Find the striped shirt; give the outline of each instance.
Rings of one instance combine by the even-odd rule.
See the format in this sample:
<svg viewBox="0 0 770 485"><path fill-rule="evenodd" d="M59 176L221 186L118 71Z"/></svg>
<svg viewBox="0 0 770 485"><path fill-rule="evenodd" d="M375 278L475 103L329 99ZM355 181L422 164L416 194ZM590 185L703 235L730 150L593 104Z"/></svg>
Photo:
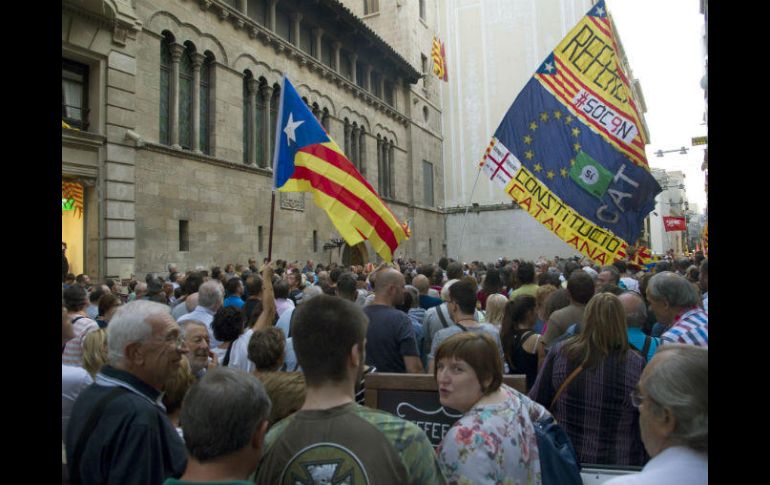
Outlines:
<svg viewBox="0 0 770 485"><path fill-rule="evenodd" d="M694 308L681 315L675 320L673 325L661 336L663 343L671 343L690 344L699 346L708 347L708 314L699 308Z"/></svg>
<svg viewBox="0 0 770 485"><path fill-rule="evenodd" d="M79 314L73 314L73 326L75 337L66 343L62 356L62 364L77 367L82 367L82 345L88 333L99 329L98 323L89 318Z"/></svg>

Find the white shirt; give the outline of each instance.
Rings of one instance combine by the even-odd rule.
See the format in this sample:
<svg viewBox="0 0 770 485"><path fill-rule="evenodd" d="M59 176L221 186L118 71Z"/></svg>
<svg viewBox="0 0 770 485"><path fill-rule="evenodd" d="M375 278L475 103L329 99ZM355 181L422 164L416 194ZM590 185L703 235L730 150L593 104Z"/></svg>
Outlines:
<svg viewBox="0 0 770 485"><path fill-rule="evenodd" d="M639 282L636 280L630 277L624 277L620 278L620 280L626 287L626 289L638 292L640 291Z"/></svg>
<svg viewBox="0 0 770 485"><path fill-rule="evenodd" d="M215 312L205 307L198 305L195 310L180 317L176 320L180 324L186 320L196 320L206 325L210 339L210 348L214 349L223 343L216 339L215 340L211 324L214 318Z"/></svg>
<svg viewBox="0 0 770 485"><path fill-rule="evenodd" d="M683 446L674 446L666 449L650 460L639 473L620 476L607 481L602 484L604 485L706 485L708 481L708 459L707 455Z"/></svg>
<svg viewBox="0 0 770 485"><path fill-rule="evenodd" d="M67 427L74 403L81 392L93 382L93 380L88 372L81 367L75 367L62 364L62 440L65 441L65 436Z"/></svg>
<svg viewBox="0 0 770 485"><path fill-rule="evenodd" d="M251 338L254 333L253 329L249 328L234 341L231 345L230 359L227 367L240 369L251 373L254 369L254 363L249 360L248 355L248 345Z"/></svg>

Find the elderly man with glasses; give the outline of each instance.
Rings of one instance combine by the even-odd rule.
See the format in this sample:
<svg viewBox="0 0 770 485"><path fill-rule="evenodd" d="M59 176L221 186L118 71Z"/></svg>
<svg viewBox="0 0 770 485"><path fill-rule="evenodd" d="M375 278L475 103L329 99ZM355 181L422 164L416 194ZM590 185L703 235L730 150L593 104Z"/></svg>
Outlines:
<svg viewBox="0 0 770 485"><path fill-rule="evenodd" d="M181 476L187 461L184 444L166 415L162 399L165 382L178 371L181 358L188 350L178 325L170 314L168 306L154 302L139 300L120 307L113 317L108 328L108 362L97 375L94 383L82 392L74 404L66 436L67 462L72 483L104 484L111 483L135 484L162 483L165 478Z"/></svg>
<svg viewBox="0 0 770 485"><path fill-rule="evenodd" d="M647 452L651 458L639 474L625 475L607 481L603 485L673 485L684 484L699 485L708 483L708 349L691 345L669 344L660 348L642 373L637 390L631 393L632 404L639 409L641 437Z"/></svg>

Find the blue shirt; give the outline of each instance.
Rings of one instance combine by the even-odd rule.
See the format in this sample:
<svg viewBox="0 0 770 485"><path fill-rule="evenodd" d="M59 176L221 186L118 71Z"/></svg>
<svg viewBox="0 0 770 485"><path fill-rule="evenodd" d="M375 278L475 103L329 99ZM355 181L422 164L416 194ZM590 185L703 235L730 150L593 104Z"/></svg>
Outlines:
<svg viewBox="0 0 770 485"><path fill-rule="evenodd" d="M627 327L627 333L629 344L635 347L641 352L644 347L646 336L641 328L635 327ZM655 337L651 337L650 347L646 356L644 356L648 363L651 360L660 343L660 339Z"/></svg>
<svg viewBox="0 0 770 485"><path fill-rule="evenodd" d="M232 306L240 309L243 307L244 303L243 299L237 295L232 295L226 298L225 298L223 303L223 307L228 307Z"/></svg>

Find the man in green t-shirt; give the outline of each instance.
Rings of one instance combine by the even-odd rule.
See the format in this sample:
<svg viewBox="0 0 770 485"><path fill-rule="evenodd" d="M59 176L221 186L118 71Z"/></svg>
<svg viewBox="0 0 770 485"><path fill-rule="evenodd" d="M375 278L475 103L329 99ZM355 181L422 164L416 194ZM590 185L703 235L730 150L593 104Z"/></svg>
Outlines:
<svg viewBox="0 0 770 485"><path fill-rule="evenodd" d="M289 485L323 483L376 484L384 483L417 484L444 484L445 480L440 470L432 447L425 433L416 425L385 412L356 405L354 398L354 390L361 377L365 360L364 354L367 319L360 307L342 298L320 295L295 309L293 333L294 350L305 375L306 399L301 410L273 426L266 437L264 454L256 475L256 483Z"/></svg>

